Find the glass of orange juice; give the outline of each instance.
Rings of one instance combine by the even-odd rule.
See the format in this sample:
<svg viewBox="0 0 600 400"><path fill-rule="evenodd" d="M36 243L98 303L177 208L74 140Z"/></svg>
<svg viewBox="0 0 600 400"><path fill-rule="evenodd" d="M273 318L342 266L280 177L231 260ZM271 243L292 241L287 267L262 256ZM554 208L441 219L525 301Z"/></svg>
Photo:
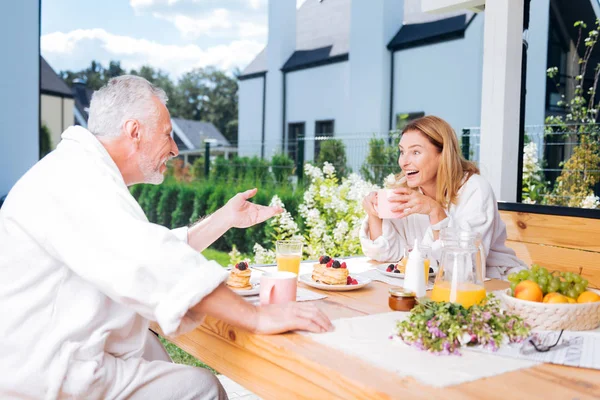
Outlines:
<svg viewBox="0 0 600 400"><path fill-rule="evenodd" d="M294 273L298 276L302 254L302 242L297 240L276 241L276 259L278 271L285 271Z"/></svg>

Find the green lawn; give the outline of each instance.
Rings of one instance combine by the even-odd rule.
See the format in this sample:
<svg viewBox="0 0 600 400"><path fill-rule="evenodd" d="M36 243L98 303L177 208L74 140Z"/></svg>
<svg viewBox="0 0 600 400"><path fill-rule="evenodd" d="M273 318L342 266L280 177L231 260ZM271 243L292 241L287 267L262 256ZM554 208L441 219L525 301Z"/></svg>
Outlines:
<svg viewBox="0 0 600 400"><path fill-rule="evenodd" d="M218 374L217 372L180 348L160 337L160 339L172 359L176 363L205 368L211 370L213 373ZM209 260L215 260L224 267L229 264L229 255L225 252L214 250L209 248L201 253Z"/></svg>

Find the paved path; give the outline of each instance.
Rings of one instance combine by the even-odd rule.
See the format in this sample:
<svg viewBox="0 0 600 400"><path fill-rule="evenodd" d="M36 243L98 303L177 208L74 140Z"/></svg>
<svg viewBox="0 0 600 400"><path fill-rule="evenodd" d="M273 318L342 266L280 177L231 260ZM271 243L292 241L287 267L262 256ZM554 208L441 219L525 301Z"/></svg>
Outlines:
<svg viewBox="0 0 600 400"><path fill-rule="evenodd" d="M243 387L229 378L224 375L217 375L218 378L225 389L230 400L262 400L258 396Z"/></svg>

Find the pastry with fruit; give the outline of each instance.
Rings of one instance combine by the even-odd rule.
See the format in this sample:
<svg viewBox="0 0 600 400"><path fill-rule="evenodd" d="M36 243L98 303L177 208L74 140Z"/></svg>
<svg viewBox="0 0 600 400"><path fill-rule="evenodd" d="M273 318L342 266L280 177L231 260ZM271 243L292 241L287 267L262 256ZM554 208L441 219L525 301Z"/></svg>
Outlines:
<svg viewBox="0 0 600 400"><path fill-rule="evenodd" d="M319 263L315 263L314 266L312 276L312 280L321 283L331 285L344 285L357 284L357 281L349 276L349 273L345 262L341 262L326 255L319 258Z"/></svg>
<svg viewBox="0 0 600 400"><path fill-rule="evenodd" d="M238 263L232 268L226 284L229 288L236 290L249 290L253 288L250 282L251 272L247 262L242 261Z"/></svg>

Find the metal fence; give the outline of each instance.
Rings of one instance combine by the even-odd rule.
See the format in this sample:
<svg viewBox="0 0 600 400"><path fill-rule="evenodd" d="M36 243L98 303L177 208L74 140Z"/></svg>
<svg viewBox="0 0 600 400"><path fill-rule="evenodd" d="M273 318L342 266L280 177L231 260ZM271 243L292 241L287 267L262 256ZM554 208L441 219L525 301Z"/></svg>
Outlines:
<svg viewBox="0 0 600 400"><path fill-rule="evenodd" d="M368 133L314 137L303 137L283 143L279 142L242 141L231 146L237 150L237 154L230 152L227 161L222 150L216 149L209 150L209 158L201 157L203 173L202 179L211 176L211 179L236 182L244 179L281 184L294 183L303 179L303 165L307 162L320 165L326 160L334 165L339 175L344 176L351 172L358 173L371 182L381 185L384 177L391 173L399 173L398 160L398 148L399 132L392 132L388 134L378 134ZM584 135L597 135L600 125L532 125L525 127L526 141L526 152L525 157L529 163L537 163L535 169L545 186L541 196L550 196L559 176L564 173L581 174L583 170L577 169L566 171L562 165L571 158ZM463 156L479 164L480 127L470 127L457 132ZM586 166L585 173L600 174L600 165ZM592 189L596 196L600 195L600 184L596 184Z"/></svg>

